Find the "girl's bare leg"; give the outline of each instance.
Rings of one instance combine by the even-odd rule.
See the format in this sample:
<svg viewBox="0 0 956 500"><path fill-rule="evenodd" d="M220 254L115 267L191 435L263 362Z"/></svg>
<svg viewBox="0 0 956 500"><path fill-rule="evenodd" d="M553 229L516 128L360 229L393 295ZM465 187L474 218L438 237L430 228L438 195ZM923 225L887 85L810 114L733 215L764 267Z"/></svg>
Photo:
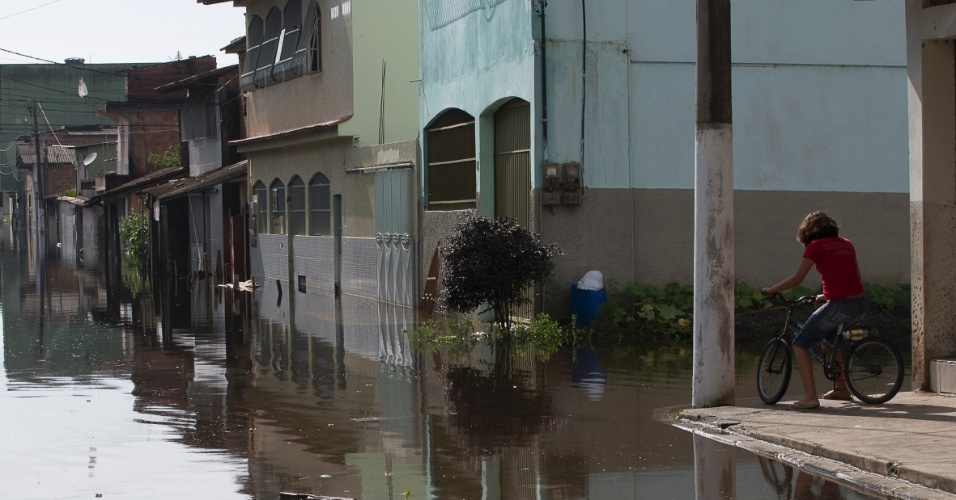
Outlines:
<svg viewBox="0 0 956 500"><path fill-rule="evenodd" d="M808 350L794 345L793 349L796 360L797 366L805 392L803 397L796 402L803 406L818 406L819 402L816 391L811 357Z"/></svg>
<svg viewBox="0 0 956 500"><path fill-rule="evenodd" d="M841 399L850 398L851 394L848 389L844 370L843 369L843 362L842 355L840 351L833 352L834 369L839 371L834 383L834 389L824 394L824 399ZM832 349L827 348L827 352Z"/></svg>

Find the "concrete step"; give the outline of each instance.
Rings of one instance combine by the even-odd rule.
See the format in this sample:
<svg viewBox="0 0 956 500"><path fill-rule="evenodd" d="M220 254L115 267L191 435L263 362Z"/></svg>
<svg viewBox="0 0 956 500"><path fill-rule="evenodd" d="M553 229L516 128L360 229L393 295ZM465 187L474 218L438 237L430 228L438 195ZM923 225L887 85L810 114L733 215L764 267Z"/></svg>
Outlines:
<svg viewBox="0 0 956 500"><path fill-rule="evenodd" d="M936 359L930 361L930 384L932 392L947 394L956 394L956 359Z"/></svg>

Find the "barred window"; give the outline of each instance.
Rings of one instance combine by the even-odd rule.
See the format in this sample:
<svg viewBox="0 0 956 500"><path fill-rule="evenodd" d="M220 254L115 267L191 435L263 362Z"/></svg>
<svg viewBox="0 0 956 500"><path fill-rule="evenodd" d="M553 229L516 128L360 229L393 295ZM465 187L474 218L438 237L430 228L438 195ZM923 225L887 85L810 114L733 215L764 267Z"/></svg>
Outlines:
<svg viewBox="0 0 956 500"><path fill-rule="evenodd" d="M293 235L301 235L305 234L306 224L306 194L305 185L301 178L295 175L289 184L289 233Z"/></svg>
<svg viewBox="0 0 956 500"><path fill-rule="evenodd" d="M270 233L275 234L286 234L285 218L286 202L286 198L285 187L281 181L276 178L270 186L270 204L271 210Z"/></svg>
<svg viewBox="0 0 956 500"><path fill-rule="evenodd" d="M256 203L256 229L259 234L268 233L268 189L262 181L257 181L253 187L253 192L254 200Z"/></svg>

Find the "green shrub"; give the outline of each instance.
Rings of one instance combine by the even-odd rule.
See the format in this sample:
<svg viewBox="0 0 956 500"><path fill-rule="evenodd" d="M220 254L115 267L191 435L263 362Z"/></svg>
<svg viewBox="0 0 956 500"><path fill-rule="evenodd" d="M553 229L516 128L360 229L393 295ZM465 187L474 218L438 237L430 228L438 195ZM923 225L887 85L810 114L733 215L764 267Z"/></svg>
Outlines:
<svg viewBox="0 0 956 500"><path fill-rule="evenodd" d="M662 288L636 282L623 290L611 290L608 302L599 308L591 330L603 334L633 335L637 337L664 336L676 340L689 340L693 325L693 290L691 286L672 283ZM864 284L867 300L885 312L910 303L910 286L905 284L892 287ZM760 290L738 281L735 285L734 307L736 313L767 308L774 305L763 296ZM782 294L790 298L813 294L812 290L802 287L797 287Z"/></svg>
<svg viewBox="0 0 956 500"><path fill-rule="evenodd" d="M502 341L512 346L528 347L535 352L539 359L545 359L563 347L576 344L581 331L573 326L563 325L546 314L542 313L537 315L530 323L517 323L512 325L511 331L505 334L490 328L486 328L490 333L480 328L480 324L470 320L455 316L446 317L440 321L432 320L424 322L411 334L411 339L421 348L436 348L442 346L449 347L452 354L470 353L478 343L484 341Z"/></svg>
<svg viewBox="0 0 956 500"><path fill-rule="evenodd" d="M529 324L517 324L513 326L511 340L516 344L533 348L540 359L545 359L563 347L573 344L575 336L573 326L564 327L544 312L535 316Z"/></svg>
<svg viewBox="0 0 956 500"><path fill-rule="evenodd" d="M153 165L155 170L159 170L170 167L177 166L181 164L180 152L179 147L174 145L175 146L169 146L165 151L158 153L148 152L147 161L148 163Z"/></svg>
<svg viewBox="0 0 956 500"><path fill-rule="evenodd" d="M554 267L552 258L560 252L556 245L540 246L537 237L519 225L514 219L499 217L485 217L471 213L459 223L454 234L443 249L442 287L446 305L451 309L461 313L471 313L485 304L494 314L493 321L501 332L510 332L513 312L521 305L528 302L526 291L529 285L542 282L552 275Z"/></svg>
<svg viewBox="0 0 956 500"><path fill-rule="evenodd" d="M680 338L689 335L692 327L693 297L692 287L675 283L669 284L662 288L636 282L622 291L616 290L611 292L611 300L599 308L593 328L598 331L612 331L641 332L647 334L661 334L674 338Z"/></svg>
<svg viewBox="0 0 956 500"><path fill-rule="evenodd" d="M892 287L888 287L880 285L864 283L865 296L869 302L885 312L889 312L898 307L904 307L909 308L911 303L911 286L907 284L899 285Z"/></svg>

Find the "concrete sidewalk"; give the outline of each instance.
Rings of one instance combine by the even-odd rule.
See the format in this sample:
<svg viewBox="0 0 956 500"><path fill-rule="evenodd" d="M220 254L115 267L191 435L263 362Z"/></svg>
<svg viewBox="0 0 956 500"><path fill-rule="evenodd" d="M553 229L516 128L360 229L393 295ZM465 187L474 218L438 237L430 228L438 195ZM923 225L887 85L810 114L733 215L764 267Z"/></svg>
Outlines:
<svg viewBox="0 0 956 500"><path fill-rule="evenodd" d="M858 402L822 401L820 410L798 411L788 409L786 400L774 406L765 405L758 399L738 402L738 406L680 410L678 418L670 420L672 424L812 471L883 494L903 498L930 499L956 499L956 396L931 393L903 392L886 404L870 406Z"/></svg>

